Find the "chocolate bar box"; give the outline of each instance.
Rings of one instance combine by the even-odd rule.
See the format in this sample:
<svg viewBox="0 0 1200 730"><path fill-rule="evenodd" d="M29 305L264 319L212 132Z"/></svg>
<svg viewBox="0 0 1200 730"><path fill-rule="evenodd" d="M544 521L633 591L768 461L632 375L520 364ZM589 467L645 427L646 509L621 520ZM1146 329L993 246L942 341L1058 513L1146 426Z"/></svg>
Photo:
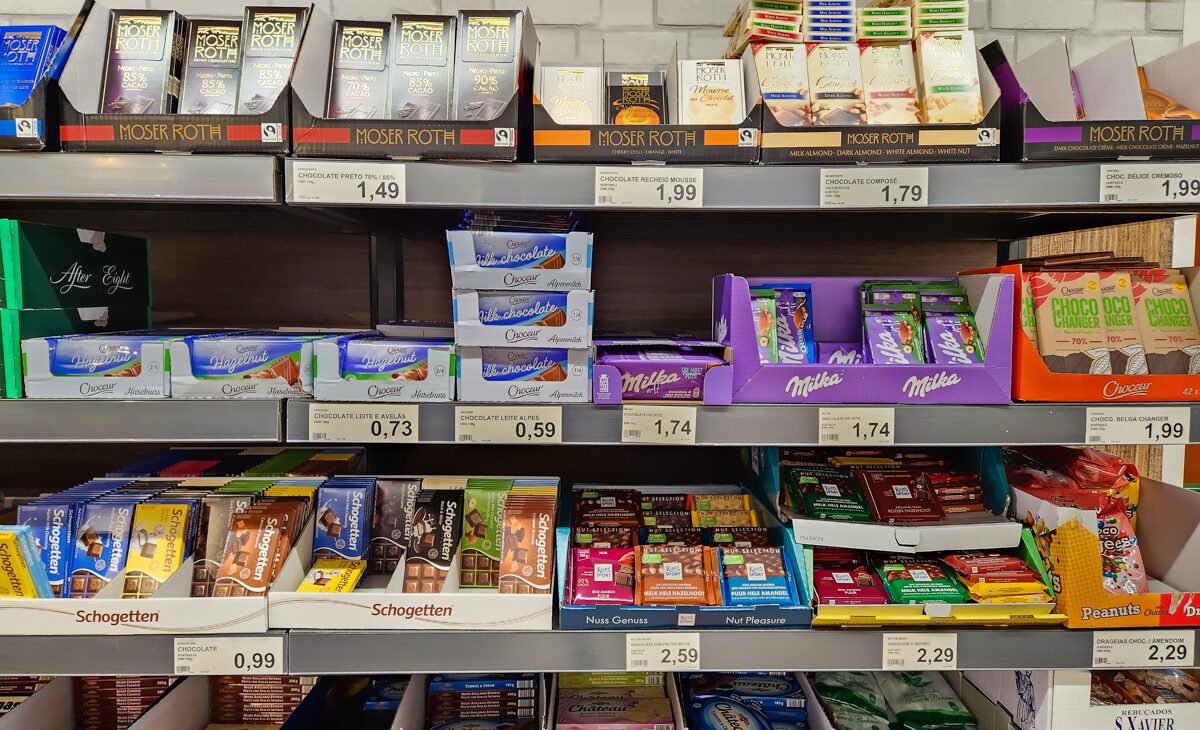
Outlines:
<svg viewBox="0 0 1200 730"><path fill-rule="evenodd" d="M461 11L459 18L459 33L455 74L455 120L487 121L498 117L516 94L524 60L522 56L522 24L523 16L521 11Z"/></svg>
<svg viewBox="0 0 1200 730"><path fill-rule="evenodd" d="M101 91L100 113L112 114L170 114L175 112L178 101L186 19L175 11L145 10L114 10L112 14L106 61L106 68Z"/></svg>
<svg viewBox="0 0 1200 730"><path fill-rule="evenodd" d="M238 20L194 20L190 23L185 58L185 68L182 80L179 110L185 114L232 114L235 110L241 70L241 40L242 22Z"/></svg>
<svg viewBox="0 0 1200 730"><path fill-rule="evenodd" d="M13 26L0 28L0 105L18 106L24 104L47 70L54 55L65 36L65 31L57 26Z"/></svg>
<svg viewBox="0 0 1200 730"><path fill-rule="evenodd" d="M148 243L146 239L3 219L0 223L0 307L15 309L53 309L69 307L130 306L148 306L150 302Z"/></svg>
<svg viewBox="0 0 1200 730"><path fill-rule="evenodd" d="M247 7L245 11L242 68L238 98L238 113L259 114L268 111L290 79L292 68L305 24L307 9L296 7Z"/></svg>
<svg viewBox="0 0 1200 730"><path fill-rule="evenodd" d="M336 21L332 53L327 116L331 118L366 119L384 118L387 114L388 84L388 50L391 27L389 23L364 21Z"/></svg>
<svg viewBox="0 0 1200 730"><path fill-rule="evenodd" d="M456 21L453 16L420 16L394 15L393 20L390 114L391 118L403 120L444 120L450 118L452 93L453 61Z"/></svg>

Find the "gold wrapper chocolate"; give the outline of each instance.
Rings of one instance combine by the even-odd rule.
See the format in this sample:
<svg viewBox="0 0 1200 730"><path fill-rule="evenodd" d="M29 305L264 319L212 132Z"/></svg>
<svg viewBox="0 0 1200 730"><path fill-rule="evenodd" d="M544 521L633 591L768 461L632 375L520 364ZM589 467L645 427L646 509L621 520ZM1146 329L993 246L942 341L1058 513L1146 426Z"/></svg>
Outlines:
<svg viewBox="0 0 1200 730"><path fill-rule="evenodd" d="M665 78L663 72L608 72L607 77L608 123L618 125L656 125L665 123L667 119L667 104L665 90Z"/></svg>
<svg viewBox="0 0 1200 730"><path fill-rule="evenodd" d="M919 33L917 40L917 57L923 102L923 121L928 124L978 124L984 117L974 34L970 31L939 33Z"/></svg>
<svg viewBox="0 0 1200 730"><path fill-rule="evenodd" d="M1200 119L1200 114L1190 109L1171 97L1149 87L1144 68L1140 66L1138 70L1146 112L1146 119L1151 120L1195 120Z"/></svg>

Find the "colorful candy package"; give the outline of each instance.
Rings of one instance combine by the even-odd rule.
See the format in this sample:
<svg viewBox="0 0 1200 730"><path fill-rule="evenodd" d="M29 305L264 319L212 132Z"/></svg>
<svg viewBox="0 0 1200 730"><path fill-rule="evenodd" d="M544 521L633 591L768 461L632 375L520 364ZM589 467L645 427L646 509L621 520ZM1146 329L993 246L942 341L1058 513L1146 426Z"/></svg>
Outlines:
<svg viewBox="0 0 1200 730"><path fill-rule="evenodd" d="M1148 592L1148 582L1137 538L1125 509L1124 501L1118 498L1102 497L1101 508L1097 514L1100 546L1104 577L1104 587L1110 594L1136 594Z"/></svg>

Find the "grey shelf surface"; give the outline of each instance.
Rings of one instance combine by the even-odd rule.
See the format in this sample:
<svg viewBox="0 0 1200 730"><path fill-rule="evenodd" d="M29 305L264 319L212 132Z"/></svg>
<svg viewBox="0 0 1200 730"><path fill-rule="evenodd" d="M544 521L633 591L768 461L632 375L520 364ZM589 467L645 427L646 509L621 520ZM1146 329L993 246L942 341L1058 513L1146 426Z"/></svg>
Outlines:
<svg viewBox="0 0 1200 730"><path fill-rule="evenodd" d="M15 675L68 676L175 675L173 634L156 635L93 636L0 636L0 676ZM285 632L277 631L269 634L284 637L284 666L287 666L287 638ZM237 639L238 635L229 635L224 638ZM211 634L199 638L214 638ZM197 638L195 634L187 638Z"/></svg>
<svg viewBox="0 0 1200 730"><path fill-rule="evenodd" d="M154 400L5 400L0 400L0 442L155 442L160 443L183 442L201 443L210 442L280 442L283 436L281 406L278 401Z"/></svg>
<svg viewBox="0 0 1200 730"><path fill-rule="evenodd" d="M280 201L279 160L269 155L207 155L52 153L30 154L12 153L0 156L0 201L61 201L75 203L206 203L234 205L278 205Z"/></svg>
<svg viewBox="0 0 1200 730"><path fill-rule="evenodd" d="M559 164L461 164L389 161L360 161L367 166L405 165L406 202L387 204L411 207L484 207L594 209L595 165ZM1124 207L1100 204L1100 163L991 164L949 164L929 166L929 208L909 211L946 209L961 210L1120 210ZM796 211L820 209L821 166L678 165L704 168L704 210ZM295 164L309 166L346 161L289 158L285 160L285 201L293 203L292 171ZM1167 213L1187 210L1187 206L1163 205L1134 207Z"/></svg>
<svg viewBox="0 0 1200 730"><path fill-rule="evenodd" d="M948 405L896 405L895 445L901 446L946 446L1084 444L1087 404L1017 404L989 406ZM699 407L695 443L702 446L818 446L819 405L744 405L721 407ZM577 445L613 445L621 443L622 407L585 404L562 405L562 443ZM419 438L421 443L454 444L455 407L462 404L422 404L419 413ZM313 402L293 400L287 403L286 436L288 443L308 443L308 409ZM1190 442L1200 443L1200 405L1180 404L1138 404L1189 407L1192 413Z"/></svg>

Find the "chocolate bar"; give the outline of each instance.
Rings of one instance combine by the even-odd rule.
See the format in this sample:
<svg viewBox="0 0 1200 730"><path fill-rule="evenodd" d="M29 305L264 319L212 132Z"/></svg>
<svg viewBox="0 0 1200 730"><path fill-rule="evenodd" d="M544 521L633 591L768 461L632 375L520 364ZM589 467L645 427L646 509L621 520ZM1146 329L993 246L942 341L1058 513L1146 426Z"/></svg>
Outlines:
<svg viewBox="0 0 1200 730"><path fill-rule="evenodd" d="M691 513L691 524L695 527L756 527L760 524L758 512L752 510L696 510Z"/></svg>
<svg viewBox="0 0 1200 730"><path fill-rule="evenodd" d="M455 88L455 119L462 120L488 121L499 116L515 96L527 61L523 56L523 30L524 16L522 11L461 11L459 17L457 52L457 63L454 74Z"/></svg>
<svg viewBox="0 0 1200 730"><path fill-rule="evenodd" d="M634 604L635 568L634 548L574 549L571 555L571 603L578 605L608 605L619 604L630 605Z"/></svg>
<svg viewBox="0 0 1200 730"><path fill-rule="evenodd" d="M705 547L692 547L652 546L645 545L637 547L637 605L720 605L719 589L714 590L716 550Z"/></svg>
<svg viewBox="0 0 1200 730"><path fill-rule="evenodd" d="M222 563L214 583L213 597L238 597L265 594L274 578L274 567L280 546L283 523L279 507L267 506L236 515L232 519Z"/></svg>
<svg viewBox="0 0 1200 730"><path fill-rule="evenodd" d="M848 568L817 568L813 570L815 588L821 604L830 605L883 605L889 602L888 596L876 574L864 566Z"/></svg>
<svg viewBox="0 0 1200 730"><path fill-rule="evenodd" d="M181 84L179 108L183 114L231 114L235 111L241 70L240 63L240 44L242 25L240 20L192 20L189 24L184 70Z"/></svg>
<svg viewBox="0 0 1200 730"><path fill-rule="evenodd" d="M183 54L183 32L186 20L177 12L154 10L113 10L112 15L101 95L100 112L110 114L171 114L176 111Z"/></svg>
<svg viewBox="0 0 1200 730"><path fill-rule="evenodd" d="M1100 280L1104 329L1110 353L1111 366L1114 374L1143 375L1149 373L1145 351L1135 319L1136 308L1133 295L1134 283L1132 274L1128 271L1108 271L1100 274Z"/></svg>
<svg viewBox="0 0 1200 730"><path fill-rule="evenodd" d="M417 498L420 492L420 480L403 480L379 479L376 483L374 516L369 550L368 575L392 575L403 561L411 535L411 528Z"/></svg>
<svg viewBox="0 0 1200 730"><path fill-rule="evenodd" d="M18 506L16 519L20 525L28 527L40 561L44 565L51 588L55 597L69 597L70 579L74 549L74 532L77 504L52 500L39 500L32 503Z"/></svg>
<svg viewBox="0 0 1200 730"><path fill-rule="evenodd" d="M587 548L632 548L636 542L636 532L633 528L626 526L604 526L580 525L573 529L573 546Z"/></svg>
<svg viewBox="0 0 1200 730"><path fill-rule="evenodd" d="M68 598L89 598L94 596L125 569L134 510L139 502L135 499L112 498L95 500L81 506L78 520L79 528L75 543Z"/></svg>
<svg viewBox="0 0 1200 730"><path fill-rule="evenodd" d="M452 89L453 59L456 19L452 16L422 16L394 15L393 20L393 45L391 77L391 118L403 120L444 120L450 118Z"/></svg>
<svg viewBox="0 0 1200 730"><path fill-rule="evenodd" d="M246 7L243 27L245 35L242 63L242 71L238 96L238 114L263 114L273 107L280 93L290 80L292 68L304 28L307 8L265 7Z"/></svg>
<svg viewBox="0 0 1200 730"><path fill-rule="evenodd" d="M856 469L855 473L869 499L875 519L884 523L927 521L938 521L945 515L936 499L926 477L921 473L909 470Z"/></svg>
<svg viewBox="0 0 1200 730"><path fill-rule="evenodd" d="M459 548L462 531L464 495L459 489L431 489L427 483L417 497L411 534L404 562L403 593L440 593Z"/></svg>
<svg viewBox="0 0 1200 730"><path fill-rule="evenodd" d="M575 490L573 497L572 519L575 524L596 524L637 526L641 519L641 495L634 490L620 489L588 490Z"/></svg>
<svg viewBox="0 0 1200 730"><path fill-rule="evenodd" d="M1062 373L1111 374L1112 368L1102 317L1102 302L1100 280L1096 273L1074 272L1038 272L1033 275L1034 302L1039 351L1051 371Z"/></svg>
<svg viewBox="0 0 1200 730"><path fill-rule="evenodd" d="M815 125L827 126L845 126L865 124L867 120L863 84L857 46L850 43L807 43L808 73L812 86L812 112Z"/></svg>
<svg viewBox="0 0 1200 730"><path fill-rule="evenodd" d="M767 604L792 605L797 602L796 593L784 563L782 548L722 548L720 552L725 605L754 605Z"/></svg>
<svg viewBox="0 0 1200 730"><path fill-rule="evenodd" d="M654 527L642 528L643 536L640 544L657 545L703 546L705 542L705 529L685 526L683 527Z"/></svg>
<svg viewBox="0 0 1200 730"><path fill-rule="evenodd" d="M1179 374L1194 375L1200 372L1200 332L1197 328L1197 320L1192 304L1187 280L1182 274L1164 270L1146 270L1135 275L1133 293L1137 325L1145 351L1149 373L1154 374Z"/></svg>
<svg viewBox="0 0 1200 730"><path fill-rule="evenodd" d="M973 316L968 313L952 313L926 316L925 327L930 346L929 351L931 362L944 365L972 365L984 363L984 348L979 331Z"/></svg>
<svg viewBox="0 0 1200 730"><path fill-rule="evenodd" d="M387 118L387 112L390 23L382 22L337 20L335 24L327 109L327 116L331 118L362 119Z"/></svg>
<svg viewBox="0 0 1200 730"><path fill-rule="evenodd" d="M692 513L686 510L658 510L656 511L643 511L642 516L642 525L649 527L672 528L692 527Z"/></svg>
<svg viewBox="0 0 1200 730"><path fill-rule="evenodd" d="M658 71L640 72L627 72L609 71L606 76L607 100L608 113L607 123L617 125L657 125L667 123L668 117L664 74Z"/></svg>
<svg viewBox="0 0 1200 730"><path fill-rule="evenodd" d="M697 400L702 398L705 375L709 369L726 364L723 358L689 349L684 344L674 348L658 347L608 349L602 347L596 363L614 366L621 375L622 398L628 400Z"/></svg>
<svg viewBox="0 0 1200 730"><path fill-rule="evenodd" d="M317 518L314 525L313 554L314 560L323 558L357 560L366 558L370 539L370 527L373 514L374 480L368 479L342 478L330 480L320 487L317 499Z"/></svg>
<svg viewBox="0 0 1200 730"><path fill-rule="evenodd" d="M335 593L348 593L354 590L366 569L366 561L357 560L318 559L314 562L309 572L295 591L300 592Z"/></svg>
<svg viewBox="0 0 1200 730"><path fill-rule="evenodd" d="M131 529L130 548L126 561L126 571L121 598L143 598L151 596L184 561L188 554L187 543L188 523L192 510L188 504L144 502L135 508Z"/></svg>
<svg viewBox="0 0 1200 730"><path fill-rule="evenodd" d="M460 588L498 588L504 508L513 483L509 480L487 479L471 479L466 483L460 573Z"/></svg>
<svg viewBox="0 0 1200 730"><path fill-rule="evenodd" d="M191 597L206 597L212 595L216 577L224 557L224 551L233 517L237 514L249 508L253 502L253 496L238 494L212 494L203 499L200 535L194 556Z"/></svg>
<svg viewBox="0 0 1200 730"><path fill-rule="evenodd" d="M770 530L765 527L714 527L709 529L710 542L714 547L751 548L762 548L771 547Z"/></svg>
<svg viewBox="0 0 1200 730"><path fill-rule="evenodd" d="M514 487L504 510L501 563L499 570L499 593L534 594L552 593L554 562L554 521L556 509L556 488Z"/></svg>
<svg viewBox="0 0 1200 730"><path fill-rule="evenodd" d="M641 495L642 502L641 509L646 510L688 510L688 494L663 494L644 492Z"/></svg>

